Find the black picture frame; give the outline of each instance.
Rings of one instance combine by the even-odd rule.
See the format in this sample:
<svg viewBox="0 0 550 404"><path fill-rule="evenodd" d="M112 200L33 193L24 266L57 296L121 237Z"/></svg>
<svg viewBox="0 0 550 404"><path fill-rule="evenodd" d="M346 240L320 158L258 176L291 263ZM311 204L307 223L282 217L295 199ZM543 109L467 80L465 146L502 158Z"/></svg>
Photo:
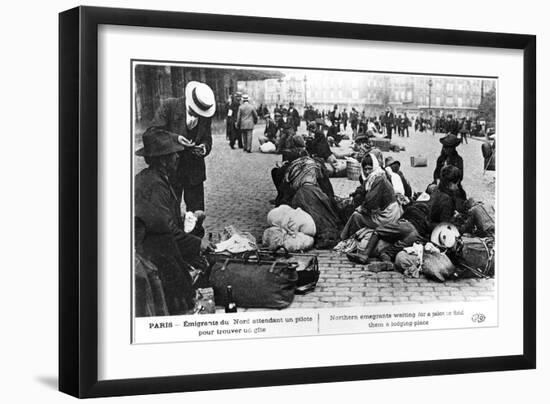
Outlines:
<svg viewBox="0 0 550 404"><path fill-rule="evenodd" d="M77 397L96 397L312 383L495 371L536 368L536 63L536 36L529 35L400 27L344 23L159 11L86 7L79 7L60 13L59 18L59 235L59 390ZM237 32L414 43L519 49L523 51L524 74L523 100L524 200L523 269L523 355L507 356L309 368L305 370L298 368L293 369L100 381L97 376L98 364L98 156L98 28L99 24Z"/></svg>

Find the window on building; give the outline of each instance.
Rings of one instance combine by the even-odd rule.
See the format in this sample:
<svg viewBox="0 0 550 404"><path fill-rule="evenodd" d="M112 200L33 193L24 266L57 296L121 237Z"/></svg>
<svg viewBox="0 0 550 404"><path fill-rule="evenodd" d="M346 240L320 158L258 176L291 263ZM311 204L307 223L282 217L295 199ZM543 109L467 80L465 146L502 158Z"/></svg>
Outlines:
<svg viewBox="0 0 550 404"><path fill-rule="evenodd" d="M453 97L447 97L446 100L446 105L451 106L453 105Z"/></svg>
<svg viewBox="0 0 550 404"><path fill-rule="evenodd" d="M454 86L453 83L447 83L446 86L446 91L453 91Z"/></svg>
<svg viewBox="0 0 550 404"><path fill-rule="evenodd" d="M441 97L436 97L435 102L435 103L437 106L441 106Z"/></svg>
<svg viewBox="0 0 550 404"><path fill-rule="evenodd" d="M457 100L457 105L458 107L462 107L463 105L463 101L462 97L458 97Z"/></svg>
<svg viewBox="0 0 550 404"><path fill-rule="evenodd" d="M352 99L357 100L359 97L359 91L357 90L352 90Z"/></svg>

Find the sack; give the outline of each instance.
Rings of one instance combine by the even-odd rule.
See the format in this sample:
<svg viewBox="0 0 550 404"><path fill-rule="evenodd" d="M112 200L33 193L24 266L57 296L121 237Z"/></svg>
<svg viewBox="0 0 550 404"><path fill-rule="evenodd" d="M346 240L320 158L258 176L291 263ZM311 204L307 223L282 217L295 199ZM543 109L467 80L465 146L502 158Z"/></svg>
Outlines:
<svg viewBox="0 0 550 404"><path fill-rule="evenodd" d="M476 234L486 236L490 235L494 235L495 228L495 224L494 219L490 216L485 207L482 203L478 203L473 206L469 211L476 229Z"/></svg>
<svg viewBox="0 0 550 404"><path fill-rule="evenodd" d="M284 241L286 233L286 231L280 227L276 226L271 227L266 229L263 234L262 239L262 243L267 249L271 250L275 250L283 246Z"/></svg>
<svg viewBox="0 0 550 404"><path fill-rule="evenodd" d="M287 205L281 205L276 208L272 209L267 216L267 221L270 226L277 226L287 228L288 221L290 215L293 210L294 209Z"/></svg>
<svg viewBox="0 0 550 404"><path fill-rule="evenodd" d="M396 255L395 262L395 266L398 271L402 273L406 276L414 278L418 278L421 270L421 258L415 253L402 250Z"/></svg>
<svg viewBox="0 0 550 404"><path fill-rule="evenodd" d="M425 276L433 280L443 282L447 279L451 278L455 272L455 268L453 264L446 254L442 253L431 253L425 252L423 258L422 271Z"/></svg>
<svg viewBox="0 0 550 404"><path fill-rule="evenodd" d="M275 153L276 151L276 146L270 141L266 141L266 142L262 144L259 148L262 153Z"/></svg>
<svg viewBox="0 0 550 404"><path fill-rule="evenodd" d="M297 264L276 260L264 260L258 252L255 257L248 255L242 258L232 258L224 256L215 256L215 262L211 270L210 283L214 290L215 301L217 305L225 306L227 301L226 290L228 285L232 286L234 299L237 306L244 308L261 308L280 309L288 307L293 300L298 278L296 270Z"/></svg>
<svg viewBox="0 0 550 404"><path fill-rule="evenodd" d="M426 167L427 165L427 158L422 156L412 156L410 157L411 167Z"/></svg>
<svg viewBox="0 0 550 404"><path fill-rule="evenodd" d="M312 248L314 244L314 238L310 236L300 232L294 233L287 233L284 238L283 245L288 251L293 252L304 251L308 250Z"/></svg>
<svg viewBox="0 0 550 404"><path fill-rule="evenodd" d="M318 256L314 254L298 253L290 254L283 246L281 248L275 251L270 251L260 250L260 254L265 257L272 257L272 259L278 259L279 261L298 264L297 265L296 269L298 277L295 294L302 295L309 293L315 290L320 274L318 262Z"/></svg>
<svg viewBox="0 0 550 404"><path fill-rule="evenodd" d="M465 270L461 273L461 277L475 276L480 277L490 277L494 276L494 241L492 238L468 237L462 237L457 248L457 264L460 269Z"/></svg>
<svg viewBox="0 0 550 404"><path fill-rule="evenodd" d="M311 215L304 211L300 208L297 208L288 213L289 215L287 225L287 229L293 232L300 232L313 237L316 233L316 228L315 223Z"/></svg>

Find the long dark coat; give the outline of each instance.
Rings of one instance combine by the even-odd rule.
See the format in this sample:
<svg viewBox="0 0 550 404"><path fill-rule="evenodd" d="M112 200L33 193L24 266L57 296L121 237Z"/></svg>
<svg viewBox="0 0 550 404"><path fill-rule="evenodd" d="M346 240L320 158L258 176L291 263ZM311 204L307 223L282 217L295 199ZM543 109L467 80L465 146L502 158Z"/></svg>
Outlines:
<svg viewBox="0 0 550 404"><path fill-rule="evenodd" d="M166 175L156 169L148 167L137 174L135 178L135 246L137 252L157 266L162 283L170 314L181 314L192 307L194 294L191 278L189 272L189 263L200 255L201 238L183 232L183 224L178 199Z"/></svg>
<svg viewBox="0 0 550 404"><path fill-rule="evenodd" d="M169 131L185 137L197 145L204 145L206 149L206 153L205 157L210 153L212 146L211 123L211 118L200 117L196 126L191 130L187 129L186 116L187 115L186 108L185 97L178 98L169 98L164 101L158 109L153 120L154 125L161 126ZM206 181L206 172L204 158L194 154L189 150L180 151L180 157L177 170L177 174L174 178L175 182L174 185L177 190L183 189L182 184L194 186Z"/></svg>

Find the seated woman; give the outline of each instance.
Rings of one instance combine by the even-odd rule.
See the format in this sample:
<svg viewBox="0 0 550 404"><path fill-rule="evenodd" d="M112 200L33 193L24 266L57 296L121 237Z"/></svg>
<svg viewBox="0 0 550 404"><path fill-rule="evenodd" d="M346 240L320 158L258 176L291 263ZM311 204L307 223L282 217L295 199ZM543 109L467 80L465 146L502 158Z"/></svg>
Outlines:
<svg viewBox="0 0 550 404"><path fill-rule="evenodd" d="M403 248L412 246L416 242L422 242L429 239L431 229L428 220L430 209L429 201L416 201L409 204L405 207L403 215L397 222L379 226L372 234L368 242L363 255L366 263L373 256L379 241L382 240L390 244L379 252L380 258L384 261L394 261L395 257Z"/></svg>
<svg viewBox="0 0 550 404"><path fill-rule="evenodd" d="M354 198L356 203L360 204L349 218L341 234L341 239L346 240L362 228L376 229L378 226L396 222L402 216L402 208L398 202L392 185L389 181L385 171L381 166L381 162L377 157L377 153L372 152L365 156L361 162L363 183L361 192L356 192Z"/></svg>
<svg viewBox="0 0 550 404"><path fill-rule="evenodd" d="M175 173L178 160L178 153L185 148L178 141L176 135L158 127L151 127L143 135L143 147L137 151L136 155L144 157L148 167L139 172L135 177L135 251L156 265L162 282L168 310L171 315L184 314L193 308L194 294L189 264L198 258L203 251L211 248L210 243L191 233L185 233L179 202L168 178Z"/></svg>
<svg viewBox="0 0 550 404"><path fill-rule="evenodd" d="M454 223L457 213L466 213L467 209L466 203L467 199L466 193L460 186L460 182L462 178L462 173L460 169L452 165L446 165L441 170L440 181L437 187L434 191L431 196L430 221L432 225L444 222Z"/></svg>
<svg viewBox="0 0 550 404"><path fill-rule="evenodd" d="M334 200L334 192L325 168L323 162L316 158L308 157L302 157L289 164L284 177L283 183L288 192L286 197L290 206L294 208L300 208L309 214L314 220L316 228L315 244L316 248L331 248L339 242L339 232L341 225Z"/></svg>
<svg viewBox="0 0 550 404"><path fill-rule="evenodd" d="M283 204L289 204L291 198L293 193L289 188L288 184L283 181L287 170L290 164L295 160L301 157L308 156L303 137L300 135L294 135L290 138L285 139L285 148L281 149L283 164L275 167L271 170L271 174L273 182L277 190L277 197L270 202L277 206Z"/></svg>

